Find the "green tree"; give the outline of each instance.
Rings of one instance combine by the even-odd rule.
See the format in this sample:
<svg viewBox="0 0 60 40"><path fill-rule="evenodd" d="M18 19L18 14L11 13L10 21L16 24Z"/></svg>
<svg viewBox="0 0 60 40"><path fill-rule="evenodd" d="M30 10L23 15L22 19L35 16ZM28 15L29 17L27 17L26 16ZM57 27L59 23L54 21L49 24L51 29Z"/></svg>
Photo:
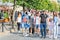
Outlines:
<svg viewBox="0 0 60 40"><path fill-rule="evenodd" d="M8 2L8 0L3 0L3 2Z"/></svg>
<svg viewBox="0 0 60 40"><path fill-rule="evenodd" d="M8 18L9 17L7 12L4 13L4 18Z"/></svg>
<svg viewBox="0 0 60 40"><path fill-rule="evenodd" d="M25 7L34 9L39 10L44 10L42 9L46 10L53 11L58 11L59 9L57 4L55 3L57 2L52 2L49 0L16 0L16 5L24 6L23 5L23 3ZM14 2L14 0L10 0L10 2ZM7 1L8 3L8 0L4 0L5 3Z"/></svg>
<svg viewBox="0 0 60 40"><path fill-rule="evenodd" d="M9 2L9 1L13 3L14 0L1 0L4 2Z"/></svg>
<svg viewBox="0 0 60 40"><path fill-rule="evenodd" d="M60 4L59 6L59 13L60 11Z"/></svg>
<svg viewBox="0 0 60 40"><path fill-rule="evenodd" d="M55 2L52 3L53 9L54 11L58 11L59 10L58 6L59 5Z"/></svg>
<svg viewBox="0 0 60 40"><path fill-rule="evenodd" d="M17 2L17 5L22 5L24 2L25 6L26 7L27 7L35 9L39 9L43 10L44 9L48 9L48 3L51 1L47 0L17 0L16 4Z"/></svg>

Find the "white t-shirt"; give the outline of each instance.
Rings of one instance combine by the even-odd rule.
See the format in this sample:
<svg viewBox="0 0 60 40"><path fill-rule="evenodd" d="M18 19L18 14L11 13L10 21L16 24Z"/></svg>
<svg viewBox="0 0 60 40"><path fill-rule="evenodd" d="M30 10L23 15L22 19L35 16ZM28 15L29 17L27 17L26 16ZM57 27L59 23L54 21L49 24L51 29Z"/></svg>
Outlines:
<svg viewBox="0 0 60 40"><path fill-rule="evenodd" d="M17 22L21 23L21 17L18 17L17 20Z"/></svg>
<svg viewBox="0 0 60 40"><path fill-rule="evenodd" d="M36 18L36 24L40 24L40 19L38 15Z"/></svg>
<svg viewBox="0 0 60 40"><path fill-rule="evenodd" d="M31 14L32 13L28 12L28 16L31 16Z"/></svg>

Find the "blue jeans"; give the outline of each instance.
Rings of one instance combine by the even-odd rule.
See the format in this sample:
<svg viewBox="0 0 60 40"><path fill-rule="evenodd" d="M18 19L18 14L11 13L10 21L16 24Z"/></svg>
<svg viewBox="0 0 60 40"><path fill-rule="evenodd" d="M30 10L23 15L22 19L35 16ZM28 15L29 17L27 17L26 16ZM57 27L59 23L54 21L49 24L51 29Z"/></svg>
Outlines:
<svg viewBox="0 0 60 40"><path fill-rule="evenodd" d="M18 31L19 31L21 27L21 23L18 22L17 24L18 26Z"/></svg>
<svg viewBox="0 0 60 40"><path fill-rule="evenodd" d="M41 23L40 25L40 29L42 37L44 37L42 36L46 37L46 23Z"/></svg>

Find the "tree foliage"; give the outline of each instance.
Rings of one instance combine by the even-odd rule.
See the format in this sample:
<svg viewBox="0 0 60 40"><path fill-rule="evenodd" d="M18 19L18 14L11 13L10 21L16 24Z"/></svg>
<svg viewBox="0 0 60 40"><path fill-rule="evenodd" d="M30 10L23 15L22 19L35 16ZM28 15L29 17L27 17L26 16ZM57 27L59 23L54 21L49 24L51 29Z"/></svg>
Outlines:
<svg viewBox="0 0 60 40"><path fill-rule="evenodd" d="M59 6L59 13L60 11L60 4Z"/></svg>
<svg viewBox="0 0 60 40"><path fill-rule="evenodd" d="M10 2L8 1L12 2L15 0L1 0L4 2Z"/></svg>
<svg viewBox="0 0 60 40"><path fill-rule="evenodd" d="M53 11L58 11L59 10L58 6L56 2L52 2L49 0L16 0L16 5L18 5L23 6L23 2L25 6L26 7L38 10L44 10L42 9L46 10ZM12 2L15 0L10 0ZM9 0L4 0L7 1Z"/></svg>

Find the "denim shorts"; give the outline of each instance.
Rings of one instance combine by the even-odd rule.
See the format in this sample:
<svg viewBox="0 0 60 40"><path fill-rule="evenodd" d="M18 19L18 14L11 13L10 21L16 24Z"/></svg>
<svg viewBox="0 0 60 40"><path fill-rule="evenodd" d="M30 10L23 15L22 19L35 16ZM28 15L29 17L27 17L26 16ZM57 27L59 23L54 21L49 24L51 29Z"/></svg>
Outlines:
<svg viewBox="0 0 60 40"><path fill-rule="evenodd" d="M41 25L37 24L34 26L38 29L40 26Z"/></svg>
<svg viewBox="0 0 60 40"><path fill-rule="evenodd" d="M22 23L22 28L29 28L30 26L30 24L24 23Z"/></svg>

